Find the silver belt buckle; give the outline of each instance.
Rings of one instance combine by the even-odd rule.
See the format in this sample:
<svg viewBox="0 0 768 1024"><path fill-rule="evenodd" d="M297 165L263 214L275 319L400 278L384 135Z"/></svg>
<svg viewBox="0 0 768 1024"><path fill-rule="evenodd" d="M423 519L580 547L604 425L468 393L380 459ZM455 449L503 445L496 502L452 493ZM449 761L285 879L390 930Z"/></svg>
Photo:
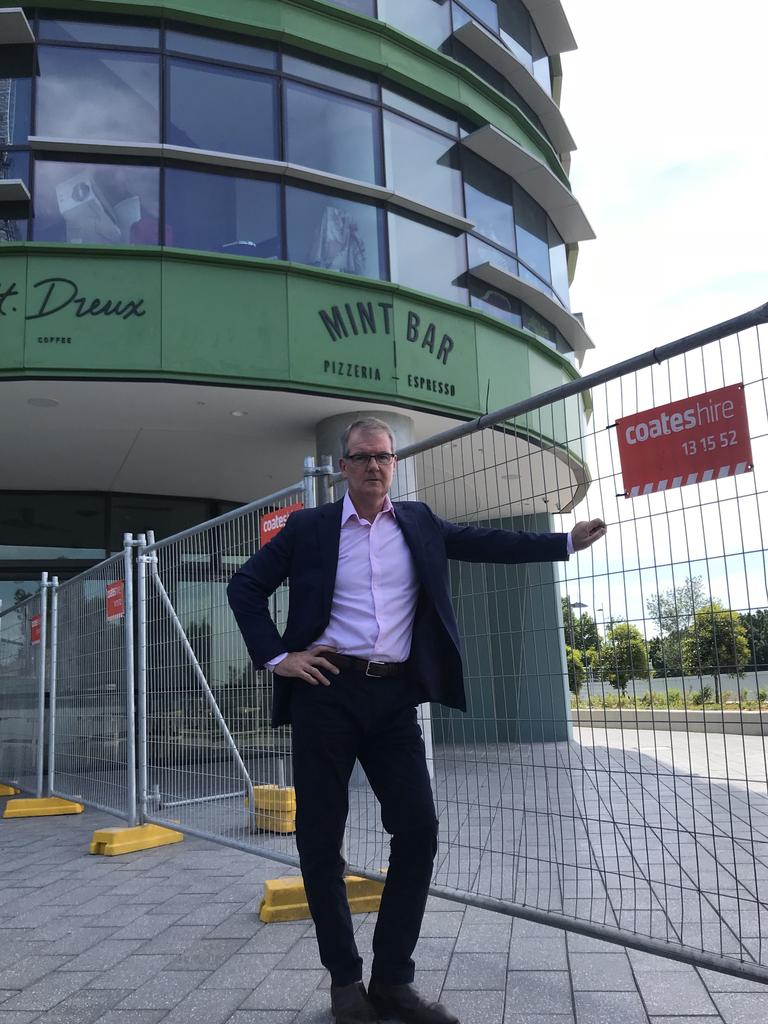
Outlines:
<svg viewBox="0 0 768 1024"><path fill-rule="evenodd" d="M366 676L374 678L382 678L382 675L375 672L370 672L371 666L381 666L382 668L387 664L384 662L368 661L365 674Z"/></svg>

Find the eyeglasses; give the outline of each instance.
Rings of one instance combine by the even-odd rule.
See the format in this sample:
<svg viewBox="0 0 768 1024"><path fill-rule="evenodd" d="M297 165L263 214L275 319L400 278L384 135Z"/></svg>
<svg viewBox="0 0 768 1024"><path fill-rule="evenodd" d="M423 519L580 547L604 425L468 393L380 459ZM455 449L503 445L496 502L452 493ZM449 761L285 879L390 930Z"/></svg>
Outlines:
<svg viewBox="0 0 768 1024"><path fill-rule="evenodd" d="M345 459L358 467L367 466L370 460L374 459L379 466L388 466L395 458L394 453L387 452L346 454Z"/></svg>

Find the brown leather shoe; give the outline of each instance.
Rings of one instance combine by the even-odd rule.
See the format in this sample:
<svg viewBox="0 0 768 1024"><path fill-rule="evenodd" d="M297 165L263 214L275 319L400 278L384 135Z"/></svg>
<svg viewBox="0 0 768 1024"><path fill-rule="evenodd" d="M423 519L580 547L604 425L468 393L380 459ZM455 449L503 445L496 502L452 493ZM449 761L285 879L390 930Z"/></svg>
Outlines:
<svg viewBox="0 0 768 1024"><path fill-rule="evenodd" d="M429 1002L423 998L413 984L387 985L371 979L368 992L370 1001L382 1018L393 1018L407 1024L460 1024L458 1018L440 1003Z"/></svg>
<svg viewBox="0 0 768 1024"><path fill-rule="evenodd" d="M368 997L363 982L356 982L351 984L342 986L331 986L331 1001L332 1013L337 1024L378 1024L379 1018L375 1009Z"/></svg>

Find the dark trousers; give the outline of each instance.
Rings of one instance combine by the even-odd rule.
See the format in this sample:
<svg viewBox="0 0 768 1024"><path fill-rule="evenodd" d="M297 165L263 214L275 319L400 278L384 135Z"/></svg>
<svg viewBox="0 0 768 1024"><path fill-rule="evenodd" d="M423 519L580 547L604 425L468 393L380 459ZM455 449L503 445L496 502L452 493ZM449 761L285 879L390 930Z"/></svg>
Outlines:
<svg viewBox="0 0 768 1024"><path fill-rule="evenodd" d="M362 961L355 943L352 921L343 880L344 862L340 852L348 810L348 784L357 757L381 806L382 825L391 836L389 865L373 940L372 977L389 984L411 983L415 974L412 954L419 936L437 845L437 821L425 757L425 748L412 699L412 686L402 678L373 679L355 671L343 671L332 678L331 687L314 686L295 679L292 696L293 762L297 805L296 836L306 894L316 929L320 958L335 985L348 985L362 978Z"/></svg>

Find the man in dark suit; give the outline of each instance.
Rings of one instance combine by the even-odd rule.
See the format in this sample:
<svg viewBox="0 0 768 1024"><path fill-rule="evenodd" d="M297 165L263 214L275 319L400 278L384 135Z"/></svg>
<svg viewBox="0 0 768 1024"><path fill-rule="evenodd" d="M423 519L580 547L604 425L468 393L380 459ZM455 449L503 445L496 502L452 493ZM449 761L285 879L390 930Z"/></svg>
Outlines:
<svg viewBox="0 0 768 1024"><path fill-rule="evenodd" d="M561 560L605 535L602 521L577 523L571 534L536 534L454 525L439 518L423 502L390 502L389 494L396 463L393 434L383 421L368 418L351 424L343 436L340 465L349 489L342 501L291 515L282 531L235 574L228 587L229 600L255 666L270 666L275 676L272 725L292 725L294 780L297 801L296 838L307 897L316 928L321 960L331 974L331 1002L337 1024L365 1024L390 1016L410 1024L458 1024L457 1018L441 1004L428 1002L415 990L413 952L419 935L437 844L438 827L416 706L429 700L465 710L460 644L448 586L448 559L508 563ZM379 802L383 826L391 836L389 867L374 935L371 980L366 993L343 880L344 863L340 852L348 809L348 782L357 757ZM268 613L268 598L287 577L289 581L289 618L282 638Z"/></svg>

